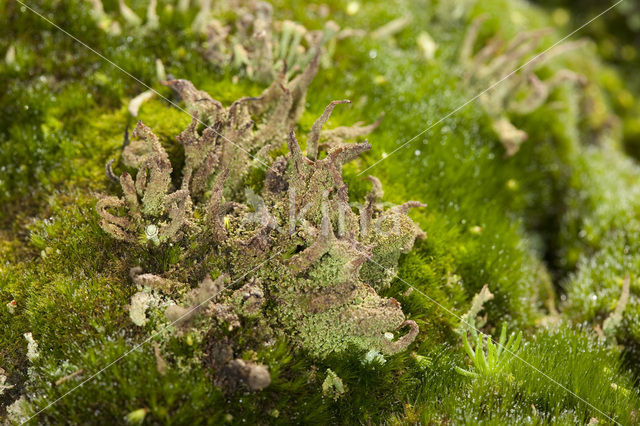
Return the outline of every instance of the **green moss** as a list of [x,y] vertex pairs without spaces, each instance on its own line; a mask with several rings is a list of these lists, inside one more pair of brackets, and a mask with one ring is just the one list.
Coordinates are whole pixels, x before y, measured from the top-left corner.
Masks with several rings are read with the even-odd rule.
[[[638,394],[622,369],[617,355],[579,331],[566,330],[561,332],[543,332],[525,345],[509,365],[505,377],[498,381],[491,378],[468,378],[452,372],[452,366],[461,364],[451,349],[431,354],[432,366],[425,374],[417,406],[422,408],[422,418],[423,422],[448,420],[462,423],[473,422],[479,418],[491,424],[519,423],[526,424],[570,424],[587,422],[592,417],[608,423],[606,415],[625,425],[633,420],[629,408],[638,405]],[[603,412],[603,415],[553,382],[558,382]],[[536,369],[546,374],[548,378],[542,376]],[[445,380],[447,372],[451,377]]]
[[[38,421],[53,423],[64,421],[74,423],[91,423],[98,422],[123,423],[126,416],[137,410],[146,410],[145,422],[173,422],[199,424],[220,424],[225,418],[225,412],[211,409],[220,406],[224,400],[219,391],[212,390],[204,372],[191,368],[187,374],[180,367],[169,367],[162,374],[158,371],[156,359],[150,346],[138,349],[132,344],[120,339],[113,341],[99,340],[84,348],[81,353],[62,365],[44,362],[38,366],[39,375],[34,384],[43,396],[33,404],[30,414],[44,408],[51,402],[80,385],[80,390],[71,393],[58,401],[55,406],[44,411]],[[86,380],[127,352],[131,352],[121,362],[117,362],[94,380]],[[54,383],[81,369],[81,374],[58,385]]]

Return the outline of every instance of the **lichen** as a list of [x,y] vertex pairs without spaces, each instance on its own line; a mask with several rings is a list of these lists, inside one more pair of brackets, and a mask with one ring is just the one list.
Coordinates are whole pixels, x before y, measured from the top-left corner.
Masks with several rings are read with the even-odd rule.
[[[272,82],[284,67],[289,78],[305,69],[323,47],[330,52],[334,50],[336,41],[357,33],[351,30],[343,30],[333,21],[327,21],[322,30],[309,31],[302,24],[290,20],[274,21],[273,16],[273,8],[270,3],[253,0],[245,0],[237,2],[224,1],[214,5],[210,0],[204,0],[197,6],[198,12],[191,23],[191,30],[205,38],[202,51],[203,57],[220,68],[231,68],[238,73],[237,77],[242,76],[261,82]],[[137,15],[123,0],[119,0],[119,15],[110,15],[105,13],[102,0],[91,0],[93,17],[101,29],[113,35],[119,35],[122,31],[122,27],[137,34],[146,35],[158,29],[157,0],[148,0],[145,20]],[[136,117],[137,105],[153,95],[153,91],[146,91],[133,103],[132,116]],[[178,8],[182,12],[187,12],[188,4]],[[234,19],[223,19],[221,15],[233,15]],[[328,52],[323,62],[328,63],[330,55]],[[121,27],[118,17],[123,21]]]
[[342,380],[335,372],[330,369],[327,369],[327,375],[325,379],[322,384],[322,391],[324,395],[333,399],[336,400],[344,394],[346,390]]
[[131,305],[129,310],[129,314],[131,319],[133,323],[139,326],[143,326],[147,323],[146,310],[150,307],[152,300],[151,295],[147,292],[142,291],[137,293],[132,296],[131,301]]
[[0,395],[1,395],[7,390],[11,389],[15,386],[7,383],[7,376],[5,375],[5,371],[4,369],[0,367]]
[[474,20],[468,29],[460,51],[460,63],[465,71],[465,81],[479,92],[476,96],[480,104],[492,120],[492,127],[505,149],[505,157],[513,156],[519,149],[521,144],[528,139],[527,133],[514,125],[510,119],[510,115],[524,115],[532,113],[546,102],[551,92],[558,86],[566,82],[586,83],[585,77],[567,69],[558,70],[552,77],[542,81],[535,71],[551,59],[584,45],[584,41],[565,42],[536,54],[541,40],[548,30],[527,31],[521,32],[507,44],[497,36],[493,37],[478,51],[474,53],[474,48],[481,25],[487,17],[483,16]]
[[486,316],[483,320],[477,318],[485,303],[492,300],[495,296],[490,291],[488,285],[485,284],[482,288],[480,292],[473,297],[471,305],[469,309],[461,318],[457,331],[460,334],[465,334],[470,332],[475,337],[477,333],[477,329],[483,327],[486,322]]
[[[314,124],[307,139],[307,156],[303,154],[293,131],[288,134],[289,155],[271,156],[282,145],[282,138],[302,114],[307,87],[318,69],[319,51],[301,74],[289,82],[284,72],[258,97],[240,99],[227,108],[185,80],[172,80],[165,83],[178,93],[193,116],[190,126],[176,138],[184,150],[181,187],[173,189],[171,161],[157,136],[140,121],[122,153],[121,161],[128,169],[137,169],[135,182],[126,171],[119,178],[124,195],[120,198],[105,195],[96,203],[103,229],[117,239],[150,247],[168,243],[193,244],[240,267],[264,263],[260,278],[246,281],[231,270],[219,275],[215,281],[206,276],[197,288],[190,290],[164,313],[172,324],[188,327],[199,312],[233,326],[239,325],[241,318],[264,317],[273,330],[283,329],[292,334],[303,349],[318,357],[346,350],[350,346],[391,354],[404,350],[418,335],[417,323],[406,319],[397,300],[380,297],[375,290],[388,286],[395,274],[400,254],[410,250],[416,237],[424,237],[424,233],[406,216],[410,208],[424,206],[416,201],[386,209],[379,202],[382,195],[381,183],[372,176],[373,189],[357,213],[349,203],[348,188],[342,178],[342,167],[370,148],[367,142],[351,144],[344,141],[365,135],[377,127],[380,121],[371,125],[322,129],[335,107],[349,101],[333,101]],[[131,274],[134,282],[166,291],[188,287],[167,276],[156,276],[134,268]],[[245,189],[246,205],[239,190],[250,169],[262,166],[269,161],[260,195]],[[138,292],[132,301],[132,317],[139,326],[145,322],[142,313],[147,305]],[[408,326],[409,333],[396,339],[394,332]],[[282,255],[293,251],[294,255],[287,259]]]
[[18,423],[22,423],[26,422],[29,418],[28,409],[30,408],[26,397],[23,395],[18,399],[11,404],[7,409],[7,419],[12,422]]
[[[124,194],[122,198],[107,196],[100,198],[96,206],[98,212],[102,218],[101,224],[102,228],[116,238],[129,242],[139,242],[143,244],[157,244],[168,241],[175,242],[182,238],[184,228],[189,225],[188,220],[191,213],[191,199],[186,189],[180,189],[169,193],[172,169],[168,156],[151,130],[139,122],[133,133],[134,143],[128,146],[134,147],[122,155],[127,165],[137,167],[136,181],[126,172],[120,176],[120,183]],[[118,208],[126,210],[127,216],[117,215]]]
[[327,21],[321,31],[309,31],[299,23],[288,20],[273,22],[273,8],[269,3],[260,1],[242,1],[240,9],[235,11],[239,17],[230,26],[210,15],[209,3],[205,2],[202,9],[193,24],[194,29],[206,35],[205,58],[220,66],[231,66],[251,79],[270,83],[284,67],[289,78],[307,67],[323,46],[335,41],[340,29],[334,21]]
[[39,358],[40,354],[38,350],[38,344],[33,337],[31,332],[24,333],[24,337],[27,342],[27,358],[32,362]]

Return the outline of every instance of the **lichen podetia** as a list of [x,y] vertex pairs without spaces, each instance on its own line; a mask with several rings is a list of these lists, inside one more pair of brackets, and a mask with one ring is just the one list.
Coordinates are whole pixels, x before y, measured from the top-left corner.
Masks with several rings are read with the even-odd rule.
[[[342,177],[342,167],[370,148],[370,144],[344,142],[371,132],[380,123],[322,130],[335,107],[349,101],[335,101],[329,104],[308,135],[305,155],[292,128],[303,110],[306,90],[318,67],[319,53],[303,72],[289,82],[284,71],[260,97],[240,99],[227,108],[184,79],[166,82],[182,97],[194,120],[177,138],[184,148],[185,159],[180,187],[173,188],[171,177],[173,170],[169,157],[152,130],[139,122],[121,156],[122,166],[136,171],[135,181],[126,171],[119,176],[123,197],[102,196],[96,205],[103,229],[119,240],[148,247],[175,243],[187,250],[198,245],[204,253],[200,260],[213,259],[217,267],[194,289],[176,279],[175,269],[158,274],[145,273],[138,267],[132,268],[132,280],[140,287],[151,287],[174,299],[175,304],[166,309],[165,317],[180,330],[191,327],[210,328],[219,323],[231,328],[241,326],[245,319],[258,318],[268,335],[283,331],[313,356],[321,358],[351,347],[391,354],[405,350],[418,334],[418,324],[406,318],[397,300],[380,296],[376,290],[388,285],[393,278],[400,254],[408,251],[423,233],[407,214],[410,208],[424,206],[416,201],[386,209],[381,205],[382,189],[379,180],[371,176],[372,188],[363,205],[349,203],[348,188]],[[268,162],[259,193],[241,189],[248,174]],[[285,155],[274,155],[286,139],[289,152]],[[393,336],[402,329],[409,329],[402,337]]]

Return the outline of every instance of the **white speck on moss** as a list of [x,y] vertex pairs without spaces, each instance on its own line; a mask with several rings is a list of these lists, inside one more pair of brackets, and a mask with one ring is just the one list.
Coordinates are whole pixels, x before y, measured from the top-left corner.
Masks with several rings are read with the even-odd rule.
[[[155,92],[151,90],[147,90],[138,95],[131,100],[128,106],[128,110],[132,117],[137,118],[141,105],[151,99],[155,96]],[[154,225],[149,225],[152,226]]]
[[10,45],[5,55],[5,61],[6,65],[11,67],[15,65],[16,63],[16,53],[15,46],[11,45]]
[[143,423],[147,413],[148,413],[148,409],[146,408],[140,408],[142,409],[138,409],[131,412],[125,416],[125,420],[127,424],[138,425],[142,424]]
[[349,2],[346,9],[346,13],[351,16],[355,15],[359,10],[360,9],[360,5],[359,2],[353,1],[351,2]]
[[416,41],[424,57],[427,61],[431,61],[434,59],[435,55],[438,45],[433,39],[430,34],[423,30],[417,37]]

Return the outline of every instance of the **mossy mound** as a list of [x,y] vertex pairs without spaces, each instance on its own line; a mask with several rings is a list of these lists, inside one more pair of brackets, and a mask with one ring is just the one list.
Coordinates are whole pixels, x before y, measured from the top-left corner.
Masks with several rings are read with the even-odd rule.
[[[386,239],[370,257],[391,272],[379,276],[369,263],[359,277],[374,302],[390,301],[389,307],[414,324],[419,333],[401,350],[384,352],[384,339],[395,339],[373,326],[375,337],[364,342],[348,327],[339,350],[320,350],[300,337],[300,333],[333,342],[332,316],[320,318],[327,325],[319,330],[311,315],[302,326],[287,316],[296,305],[303,315],[318,307],[296,293],[285,309],[277,304],[279,287],[263,286],[261,312],[285,312],[282,316],[240,315],[211,322],[202,312],[186,327],[169,323],[165,309],[175,303],[183,308],[231,268],[240,268],[245,251],[216,245],[206,237],[215,226],[202,226],[187,239],[153,242],[153,228],[123,242],[107,232],[96,209],[97,200],[105,194],[121,197],[121,185],[107,176],[138,169],[122,162],[138,119],[156,135],[171,167],[167,188],[178,189],[189,159],[177,137],[193,121],[182,109],[201,110],[163,85],[164,79],[187,79],[226,107],[242,97],[258,97],[271,83],[275,67],[256,73],[265,50],[252,38],[242,39],[245,6],[253,14],[250,23],[260,27],[269,9],[249,0],[235,10],[223,1],[204,12],[209,2],[159,1],[151,14],[148,1],[43,1],[33,8],[143,82],[146,88],[14,0],[0,4],[0,420],[37,423],[433,423],[475,424],[636,424],[640,416],[638,11],[607,13],[579,34],[587,41],[535,68],[511,98],[514,103],[530,97],[536,81],[547,82],[568,70],[581,78],[557,84],[531,112],[508,106],[503,93],[469,102],[482,89],[465,77],[470,67],[459,59],[467,31],[479,17],[486,18],[473,41],[473,53],[495,45],[494,60],[518,34],[555,26],[556,30],[541,34],[521,64],[606,8],[597,1],[273,2],[273,43],[282,42],[284,32],[295,49],[273,58],[300,65],[289,70],[288,80],[304,73],[320,40],[319,71],[301,104],[305,112],[289,123],[306,149],[307,161],[330,158],[330,143],[310,154],[307,136],[332,99],[351,99],[351,106],[338,105],[325,126],[328,129],[374,122],[384,113],[381,124],[366,137],[373,148],[341,169],[349,202],[401,203],[416,199],[428,206],[411,212],[411,220],[426,234],[406,254],[384,248],[405,241]],[[497,339],[504,321],[510,332],[524,332],[516,354],[504,353],[502,363],[490,375],[475,369],[484,358],[468,359],[460,334],[468,332],[460,318],[473,311],[470,325]],[[290,276],[288,269],[262,268],[256,276],[295,289],[304,279],[310,289],[343,280],[343,259],[356,244],[340,245],[319,254],[326,268],[309,269],[303,279]],[[221,200],[242,203],[279,180],[251,163],[230,166],[234,188],[226,187]],[[275,165],[278,158],[292,174],[298,163],[289,162],[297,144],[287,143],[289,129],[275,133],[272,150],[262,160]],[[277,265],[294,265],[312,244],[311,237],[281,244],[286,248]],[[309,191],[314,203],[309,221],[315,229],[336,218],[323,214],[320,189]],[[182,284],[167,293],[146,288],[141,276],[146,273]],[[234,217],[220,216],[221,229],[234,229],[245,240],[255,228],[234,227]],[[255,287],[221,301],[231,306],[258,297]],[[131,112],[131,101],[150,87],[158,92]],[[261,365],[270,373],[268,387],[251,385]],[[367,174],[380,178],[385,196],[378,201]],[[487,283],[492,296],[472,308],[474,297]],[[196,207],[188,220],[204,224],[205,209]],[[474,343],[476,354],[494,356],[484,343]],[[143,322],[131,310],[144,300]],[[516,152],[506,142],[509,136],[519,136]],[[348,323],[359,311],[334,316]],[[211,198],[210,185],[200,195],[203,204]],[[194,127],[199,137],[210,123]]]

